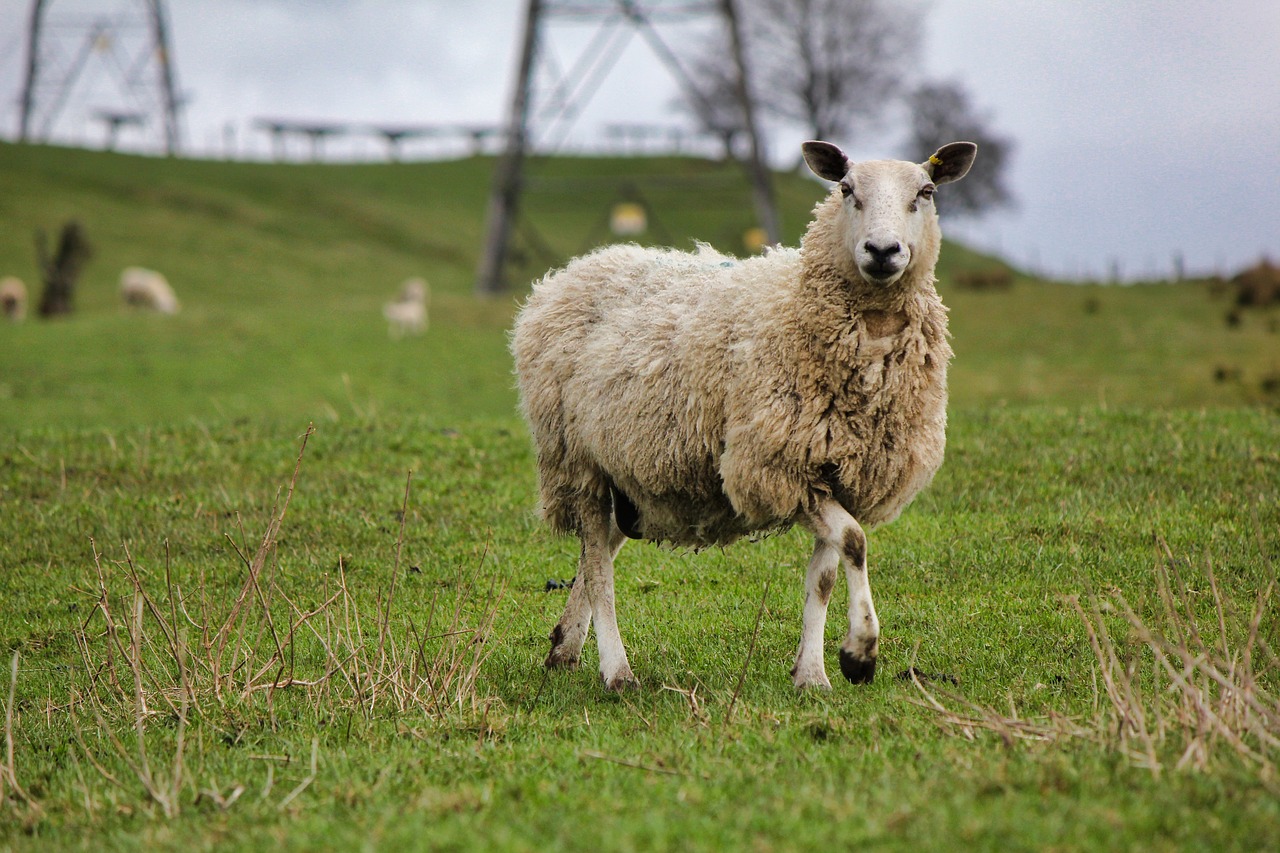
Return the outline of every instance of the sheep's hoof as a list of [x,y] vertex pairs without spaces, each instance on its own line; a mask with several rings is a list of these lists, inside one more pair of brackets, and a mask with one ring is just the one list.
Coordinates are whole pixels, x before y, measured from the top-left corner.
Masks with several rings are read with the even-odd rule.
[[807,668],[803,672],[798,664],[791,669],[794,687],[798,690],[809,690],[830,691],[832,686],[824,670],[821,666]]
[[624,671],[616,674],[610,679],[605,679],[605,689],[610,692],[621,693],[639,689],[640,685],[638,681],[630,671]]
[[578,655],[566,649],[553,646],[544,663],[545,668],[555,670],[575,670],[578,668],[580,659]]
[[829,680],[825,676],[820,680],[816,679],[805,681],[795,681],[794,685],[798,691],[811,691],[828,692],[832,690],[832,686]]
[[848,681],[854,684],[869,684],[875,679],[876,657],[860,658],[841,648],[839,655],[841,672]]
[[566,631],[562,624],[557,624],[550,633],[551,648],[543,666],[549,669],[577,670],[579,663],[581,642],[576,647],[571,643],[567,642],[565,637]]

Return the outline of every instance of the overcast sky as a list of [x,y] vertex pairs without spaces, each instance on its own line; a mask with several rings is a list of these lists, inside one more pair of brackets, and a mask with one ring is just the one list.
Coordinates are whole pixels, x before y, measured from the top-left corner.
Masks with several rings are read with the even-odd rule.
[[[1017,144],[1008,183],[1019,201],[1016,210],[950,227],[950,234],[1004,254],[1014,262],[1063,277],[1165,277],[1179,255],[1191,272],[1233,271],[1265,255],[1280,261],[1280,60],[1280,1],[1266,0],[931,0],[921,77],[960,81],[997,131]],[[168,0],[179,86],[187,99],[184,123],[188,151],[206,155],[270,156],[270,139],[252,124],[259,117],[393,124],[436,122],[499,123],[509,98],[525,0]],[[678,86],[642,41],[634,37],[617,49],[618,62],[567,133],[567,144],[583,150],[599,145],[606,122],[679,122],[670,107]],[[28,0],[0,1],[0,135],[15,138]],[[84,117],[88,107],[106,104],[116,90],[110,74],[99,71],[97,92],[84,83],[54,132],[60,140],[99,148],[105,137],[101,126]],[[561,67],[569,67],[595,27],[559,22],[549,30],[549,49]],[[857,157],[901,155],[902,132],[891,127],[856,138],[848,149]],[[51,15],[85,11],[120,13],[142,6],[139,0],[48,0]],[[329,157],[379,157],[383,149],[376,137],[327,141]],[[774,127],[769,142],[778,162],[793,162],[801,131]],[[434,143],[409,152],[417,157],[459,154],[461,147]],[[663,29],[674,42],[693,33],[687,29]]]

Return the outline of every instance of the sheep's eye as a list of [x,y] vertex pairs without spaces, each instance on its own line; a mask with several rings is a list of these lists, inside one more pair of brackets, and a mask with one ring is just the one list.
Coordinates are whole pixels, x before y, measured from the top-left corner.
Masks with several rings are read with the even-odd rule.
[[858,199],[854,193],[854,189],[851,184],[841,182],[840,187],[842,195],[846,200],[852,199],[854,204],[854,208],[858,210],[862,209],[863,205],[860,199]]
[[931,184],[922,188],[918,193],[919,197],[925,200],[932,200],[936,187]]

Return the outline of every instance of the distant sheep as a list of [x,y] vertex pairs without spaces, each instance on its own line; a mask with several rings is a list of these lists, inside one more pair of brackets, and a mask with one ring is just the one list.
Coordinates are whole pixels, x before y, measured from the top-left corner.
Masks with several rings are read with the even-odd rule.
[[28,294],[24,283],[16,277],[8,276],[0,280],[0,311],[6,319],[16,322],[24,319],[27,311]]
[[398,339],[407,334],[421,334],[427,327],[427,311],[429,299],[429,287],[426,281],[420,278],[410,278],[403,283],[400,293],[396,300],[385,304],[382,312],[389,325],[389,333],[393,339]]
[[1240,272],[1231,281],[1236,291],[1236,305],[1243,307],[1265,307],[1273,303],[1280,303],[1280,268],[1271,263],[1269,259],[1264,258],[1255,265]]
[[138,267],[128,267],[122,271],[120,279],[120,292],[125,305],[148,309],[171,315],[179,312],[180,305],[173,290],[164,276],[155,271]]
[[943,460],[946,418],[946,370],[951,357],[945,309],[936,292],[934,270],[942,242],[933,200],[936,186],[963,178],[977,153],[973,143],[951,143],[920,164],[898,161],[851,162],[831,143],[806,142],[802,149],[810,169],[837,186],[819,205],[800,247],[736,261],[702,245],[694,254],[627,245],[604,248],[575,260],[536,284],[515,325],[512,343],[523,410],[535,441],[542,513],[553,530],[581,538],[579,569],[564,612],[552,633],[547,667],[576,667],[591,624],[596,628],[601,674],[607,690],[636,686],[616,622],[612,563],[626,536],[700,548],[801,523],[817,540],[806,576],[801,639],[792,672],[795,687],[830,688],[822,655],[827,605],[843,563],[850,593],[849,630],[838,657],[843,675],[854,684],[873,680],[880,632],[867,577],[865,530],[894,519],[931,478]]

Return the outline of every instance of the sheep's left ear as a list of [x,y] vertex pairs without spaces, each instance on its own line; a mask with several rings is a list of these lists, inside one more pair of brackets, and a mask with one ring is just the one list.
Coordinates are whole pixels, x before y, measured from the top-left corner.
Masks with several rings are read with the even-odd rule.
[[977,146],[970,142],[954,142],[942,147],[921,164],[935,184],[943,184],[961,179],[967,174],[976,156]]
[[849,162],[843,151],[834,144],[820,141],[807,141],[802,144],[802,151],[804,159],[811,170],[817,175],[827,180],[837,182],[842,180],[849,171]]

